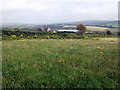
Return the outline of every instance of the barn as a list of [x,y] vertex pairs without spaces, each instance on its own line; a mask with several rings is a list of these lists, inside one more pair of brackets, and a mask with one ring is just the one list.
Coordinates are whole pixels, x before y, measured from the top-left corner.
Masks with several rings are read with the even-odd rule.
[[78,33],[79,31],[80,30],[76,30],[64,29],[60,29],[62,30],[57,30],[58,33],[65,33],[63,32],[70,33]]

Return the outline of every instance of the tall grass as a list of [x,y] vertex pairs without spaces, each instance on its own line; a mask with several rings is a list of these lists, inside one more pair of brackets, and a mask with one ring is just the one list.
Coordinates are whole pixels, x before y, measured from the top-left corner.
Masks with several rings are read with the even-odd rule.
[[[0,41],[0,90],[2,87],[2,43]],[[1,37],[0,39],[1,41]]]
[[[115,88],[119,87],[118,84],[118,50],[117,41],[105,40],[75,40],[69,39],[71,40],[43,40],[45,39],[40,40],[36,39],[37,40],[32,39],[34,40],[26,40],[22,43],[21,44],[19,40],[7,41],[3,41],[3,65],[2,63],[3,69],[3,88]],[[102,48],[100,49],[96,48],[98,47]]]

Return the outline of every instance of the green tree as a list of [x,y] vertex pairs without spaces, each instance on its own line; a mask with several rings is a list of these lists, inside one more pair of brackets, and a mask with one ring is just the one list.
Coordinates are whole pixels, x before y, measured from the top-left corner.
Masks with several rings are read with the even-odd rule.
[[85,33],[86,32],[86,28],[83,24],[79,24],[78,26],[77,24],[77,30],[79,30],[79,35],[81,35]]
[[109,30],[107,30],[107,35],[112,35],[112,32]]

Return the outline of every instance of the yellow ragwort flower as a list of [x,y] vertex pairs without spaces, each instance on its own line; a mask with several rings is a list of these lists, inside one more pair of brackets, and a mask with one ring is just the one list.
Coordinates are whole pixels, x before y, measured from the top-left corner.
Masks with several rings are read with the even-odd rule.
[[20,35],[21,38],[23,35]]
[[92,40],[95,40],[95,38],[92,38]]
[[100,52],[100,55],[104,54],[102,53],[104,52]]
[[59,59],[59,61],[57,62],[63,63],[66,61],[63,59]]
[[51,36],[47,36],[47,39],[51,38],[49,37]]
[[100,47],[96,47],[97,49],[102,50],[104,48]]
[[99,40],[99,38],[92,38],[92,40]]
[[16,35],[11,35],[12,38],[16,38]]
[[99,40],[99,38],[96,38],[96,40]]
[[36,35],[34,35],[34,37],[39,37]]
[[19,39],[20,43],[22,43],[26,40],[20,40]]
[[88,36],[87,36],[83,38],[85,39],[84,40],[88,39]]

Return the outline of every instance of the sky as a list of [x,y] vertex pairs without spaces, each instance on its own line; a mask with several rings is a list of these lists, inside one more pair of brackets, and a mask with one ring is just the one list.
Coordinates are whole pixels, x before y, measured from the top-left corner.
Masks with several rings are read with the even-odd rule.
[[118,4],[119,0],[0,0],[0,21],[3,23],[15,23],[32,24],[44,24],[55,23],[72,22],[80,21],[95,20],[117,20],[118,18]]

